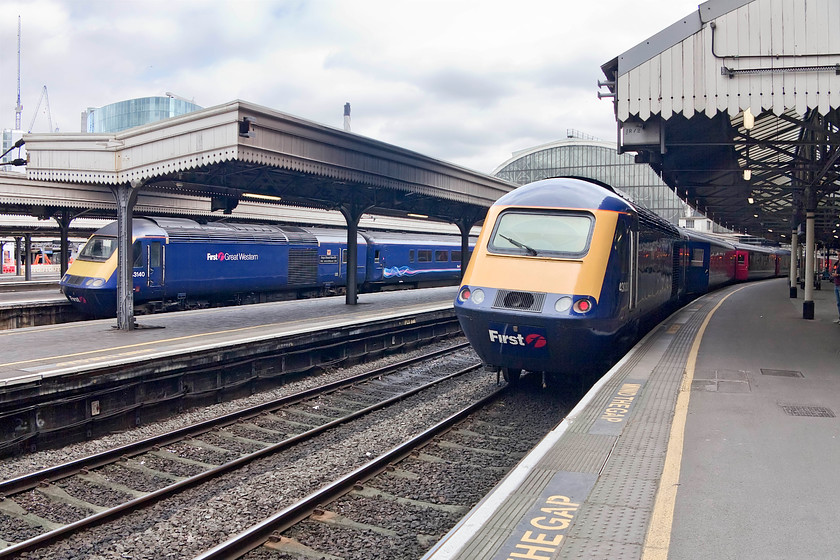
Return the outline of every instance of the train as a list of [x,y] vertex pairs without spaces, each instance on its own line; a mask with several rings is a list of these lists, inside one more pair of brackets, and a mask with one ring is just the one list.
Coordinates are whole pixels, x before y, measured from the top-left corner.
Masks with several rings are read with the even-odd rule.
[[[134,309],[137,314],[340,294],[345,291],[347,278],[347,230],[261,224],[201,223],[183,218],[133,218],[132,231]],[[459,235],[374,231],[359,231],[356,270],[359,293],[390,289],[457,285],[461,276],[461,239]],[[88,316],[99,318],[116,316],[118,223],[113,222],[96,231],[84,245],[60,282],[61,291],[72,305]]]
[[497,200],[489,210],[453,305],[463,331],[488,370],[499,372],[509,384],[515,384],[524,371],[541,373],[544,377],[567,378],[597,375],[626,352],[641,335],[680,304],[730,283],[785,275],[791,254],[779,248],[741,244],[679,228],[623,196],[607,185],[588,179],[565,177],[540,180],[520,187]]

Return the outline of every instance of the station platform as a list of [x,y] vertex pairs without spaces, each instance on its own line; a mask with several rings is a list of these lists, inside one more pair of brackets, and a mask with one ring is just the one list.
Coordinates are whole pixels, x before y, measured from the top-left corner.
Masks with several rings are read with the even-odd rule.
[[427,559],[512,559],[551,560],[573,558],[616,559],[826,559],[839,557],[840,489],[837,472],[840,458],[840,331],[832,284],[814,292],[815,319],[803,320],[803,292],[791,299],[787,278],[733,285],[698,299],[662,322],[596,384],[568,416],[485,499],[423,557]]
[[322,333],[329,330],[381,320],[410,320],[420,314],[445,313],[454,316],[452,305],[458,286],[416,290],[403,290],[359,295],[358,305],[348,307],[343,296],[297,300],[149,315],[135,316],[137,329],[130,331],[116,330],[116,319],[104,319],[57,325],[0,331],[0,345],[3,349],[0,365],[0,395],[14,385],[28,384],[62,376],[77,375],[134,363],[167,360],[213,350],[241,348],[246,352],[254,352],[253,345],[307,333]]

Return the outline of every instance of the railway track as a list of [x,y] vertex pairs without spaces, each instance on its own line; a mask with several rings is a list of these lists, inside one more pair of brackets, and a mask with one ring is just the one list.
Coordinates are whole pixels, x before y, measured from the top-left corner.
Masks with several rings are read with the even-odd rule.
[[[564,415],[569,409],[533,384],[513,393],[504,387],[466,406],[421,433],[415,435],[353,472],[341,475],[318,490],[199,556],[195,560],[245,559],[252,560],[322,559],[331,560],[413,560],[419,558],[452,528]],[[579,395],[567,395],[575,401]]]
[[119,517],[256,461],[301,444],[321,434],[451,378],[470,372],[479,367],[475,363],[454,371],[434,371],[418,366],[433,360],[451,362],[451,358],[440,358],[455,352],[464,353],[464,343],[445,350],[430,353],[273,401],[107,451],[4,481],[0,485],[0,546],[0,558],[40,549],[81,530]]
[[[492,377],[468,367],[476,358],[468,348],[389,372],[369,371],[367,380],[323,394],[307,393],[275,410],[263,404],[255,417],[239,412],[236,424],[229,417],[165,443],[159,440],[149,452],[123,446],[117,461],[95,466],[103,457],[85,466],[78,459],[73,466],[52,467],[33,477],[18,477],[5,483],[0,509],[0,544],[12,545],[0,550],[0,558],[11,557],[49,559],[195,557],[217,546],[258,522],[310,495],[333,480],[353,472],[463,408],[496,391]],[[502,406],[471,429],[451,431],[461,442],[441,447],[432,454],[449,453],[450,474],[436,474],[413,493],[418,503],[412,506],[424,511],[423,502],[440,503],[433,517],[440,530],[423,529],[404,542],[425,543],[442,534],[504,474],[511,464],[561,418],[567,404],[535,403],[534,395],[504,395]],[[488,437],[501,445],[501,451],[485,453],[473,449],[475,435],[492,429],[515,434],[514,440]],[[478,479],[459,483],[455,475],[466,468]],[[289,445],[269,441],[268,434],[284,433]],[[428,451],[402,461],[428,463]],[[261,547],[249,554],[276,553],[270,547]],[[424,497],[421,490],[434,488],[435,498]],[[351,499],[366,491],[356,490],[340,499]],[[493,463],[476,467],[475,458]],[[391,402],[376,411],[375,403]],[[311,440],[304,433],[320,431]],[[523,406],[540,409],[526,412]]]
[[[314,493],[280,511],[213,549],[199,556],[195,560],[220,560],[240,557],[262,545],[266,550],[247,558],[270,557],[274,551],[279,555],[300,555],[313,558],[346,558],[347,543],[367,539],[366,546],[353,546],[356,552],[361,551],[370,559],[367,547],[375,542],[378,549],[387,552],[389,558],[405,557],[416,558],[441,535],[433,531],[424,532],[419,529],[418,518],[424,518],[424,527],[433,519],[439,533],[441,518],[449,518],[445,525],[452,525],[470,509],[462,505],[441,504],[412,498],[410,489],[395,493],[381,490],[378,486],[391,486],[385,477],[369,486],[361,484],[390,468],[389,475],[416,480],[407,470],[395,475],[399,462],[412,454],[416,454],[433,439],[437,447],[449,443],[462,452],[469,450],[497,459],[498,468],[506,470],[526,451],[521,448],[511,453],[516,434],[510,433],[494,442],[496,449],[490,449],[485,439],[480,449],[471,448],[443,437],[454,425],[464,422],[472,415],[498,400],[507,387],[503,387],[479,400],[357,469],[334,480]],[[406,535],[400,533],[398,526],[408,510],[414,510],[414,522]],[[427,462],[441,472],[451,467],[450,461],[433,459]],[[405,549],[397,553],[394,545],[408,536],[410,556]],[[458,435],[479,436],[475,431],[461,430]],[[337,540],[333,530],[343,533],[343,538]],[[352,496],[340,499],[352,491]]]

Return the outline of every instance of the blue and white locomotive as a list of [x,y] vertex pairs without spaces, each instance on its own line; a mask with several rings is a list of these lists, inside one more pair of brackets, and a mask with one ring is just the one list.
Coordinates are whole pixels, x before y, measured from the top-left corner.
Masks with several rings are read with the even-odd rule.
[[[175,218],[135,218],[133,222],[133,270],[135,311],[139,314],[174,309],[187,309],[234,303],[248,303],[342,293],[347,281],[346,230],[267,225],[219,223],[200,224],[192,220]],[[458,235],[378,232],[360,232],[358,236],[357,281],[360,292],[403,287],[426,287],[457,284],[460,278],[461,243]],[[117,226],[115,221],[93,234],[61,280],[61,289],[69,301],[86,314],[98,317],[114,316],[116,312]]]

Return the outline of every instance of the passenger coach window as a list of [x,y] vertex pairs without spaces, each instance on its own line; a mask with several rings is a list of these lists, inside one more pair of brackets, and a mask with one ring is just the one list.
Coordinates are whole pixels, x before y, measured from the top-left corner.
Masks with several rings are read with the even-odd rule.
[[435,261],[438,262],[448,262],[449,260],[447,251],[436,251],[435,254]]
[[459,250],[455,250],[451,252],[451,260],[454,262],[460,262],[461,260],[461,251]]
[[409,253],[409,262],[412,263],[415,261],[415,252],[414,250],[410,250]]
[[145,254],[143,250],[139,241],[132,244],[133,254],[133,267],[137,268],[145,266]]
[[704,262],[704,250],[699,248],[694,248],[692,255],[691,266],[703,266]]
[[587,253],[594,221],[593,217],[589,214],[554,212],[536,212],[508,211],[500,214],[491,237],[488,248],[491,252],[516,255],[567,257],[581,257]]
[[152,267],[160,267],[162,263],[162,242],[154,242],[150,244],[150,248],[149,265]]
[[94,236],[87,243],[81,251],[78,258],[82,260],[101,261],[107,260],[117,250],[117,239],[112,237]]
[[417,258],[418,262],[432,262],[432,250],[417,250]]

